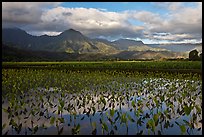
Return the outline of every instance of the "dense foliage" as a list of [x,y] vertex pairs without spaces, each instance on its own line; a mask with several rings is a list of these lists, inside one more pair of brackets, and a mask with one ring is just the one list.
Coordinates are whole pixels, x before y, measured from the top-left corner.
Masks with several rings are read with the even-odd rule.
[[123,70],[131,69],[135,70],[140,69],[182,69],[197,69],[201,70],[202,62],[200,61],[193,61],[195,62],[189,61],[109,61],[111,62],[105,61],[100,61],[98,62],[3,62],[3,67],[10,67],[8,68],[17,67],[40,67],[40,66],[45,69],[48,68],[56,68],[61,69],[59,68],[74,69],[93,69],[91,68],[100,69],[125,69]]

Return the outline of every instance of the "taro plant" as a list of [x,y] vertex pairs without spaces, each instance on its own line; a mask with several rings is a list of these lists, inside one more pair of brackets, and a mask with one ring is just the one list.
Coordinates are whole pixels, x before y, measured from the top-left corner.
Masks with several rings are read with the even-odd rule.
[[185,124],[179,124],[179,123],[175,121],[176,124],[180,127],[181,133],[182,135],[186,133],[186,128]]
[[[139,67],[143,67],[151,69],[152,66],[156,68],[160,67],[164,68],[168,68],[173,66],[178,68],[192,68],[193,65],[188,66],[190,62],[170,62],[166,63],[156,62],[143,62],[138,66],[136,62],[129,63],[113,62],[94,64],[96,63],[85,62],[78,63],[50,62],[51,63],[44,62],[32,63],[29,62],[25,63],[13,63],[13,67],[17,65],[18,69],[12,68],[12,63],[9,63],[11,68],[2,68],[2,102],[3,114],[8,115],[7,119],[2,124],[3,131],[8,128],[5,134],[22,134],[23,127],[25,127],[25,134],[40,134],[42,130],[49,128],[45,126],[47,122],[56,127],[59,134],[63,134],[64,127],[66,122],[63,114],[68,115],[68,128],[72,129],[72,134],[79,134],[83,126],[80,124],[87,121],[85,120],[90,120],[91,128],[87,130],[87,133],[94,134],[98,134],[98,130],[101,125],[102,130],[102,134],[115,134],[120,130],[118,125],[122,124],[121,128],[126,128],[126,134],[133,133],[128,131],[131,124],[135,122],[136,126],[132,130],[136,131],[136,134],[147,134],[141,128],[146,127],[150,134],[164,134],[170,128],[180,128],[182,134],[200,134],[202,131],[202,108],[202,85],[201,75],[190,73],[180,73],[146,72],[128,71],[127,68],[133,69]],[[87,69],[92,68],[105,68],[108,70],[96,70],[94,71]],[[197,69],[200,63],[194,62]],[[101,124],[96,124],[98,119]],[[78,116],[82,115],[78,122]],[[52,92],[51,87],[55,87]],[[178,124],[171,123],[177,121]],[[38,123],[43,123],[40,127]],[[178,122],[183,120],[184,123]],[[109,71],[109,68],[114,69]],[[86,70],[81,69],[87,68]]]

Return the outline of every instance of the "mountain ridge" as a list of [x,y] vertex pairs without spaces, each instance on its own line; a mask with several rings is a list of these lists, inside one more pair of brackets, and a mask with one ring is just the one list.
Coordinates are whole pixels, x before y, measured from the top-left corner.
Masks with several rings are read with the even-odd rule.
[[[150,44],[144,44],[143,41],[139,41],[128,39],[120,39],[113,41],[109,41],[105,39],[95,38],[90,38],[84,35],[80,32],[76,30],[72,29],[68,29],[64,31],[58,35],[54,36],[45,35],[38,36],[34,36],[21,29],[17,28],[11,29],[13,28],[2,28],[2,43],[8,45],[22,49],[28,51],[36,51],[57,52],[71,54],[75,53],[80,54],[86,54],[86,56],[81,57],[84,58],[88,57],[88,54],[100,54],[100,57],[114,58],[129,59],[125,56],[127,56],[132,59],[141,57],[143,58],[147,57],[150,58],[150,57],[154,58],[154,56],[165,58],[165,52],[167,53],[166,57],[176,57],[177,54],[170,54],[172,49],[166,46]],[[183,52],[182,55],[178,57],[187,57],[186,52],[184,56]],[[191,47],[187,50],[195,48]],[[201,48],[202,50],[202,43]]]
[[[39,36],[34,36],[21,29],[16,28],[14,29],[8,28],[10,29],[2,29],[2,38],[3,42],[15,44],[20,47],[23,48],[31,50],[38,50],[53,51],[60,52],[64,51],[80,53],[89,52],[100,52],[104,53],[103,49],[100,48],[103,47],[106,49],[112,49],[114,54],[117,50],[128,50],[128,47],[133,46],[146,46],[144,49],[150,50],[152,48],[145,45],[142,41],[138,41],[127,39],[121,39],[111,42],[107,40],[101,39],[92,39],[88,37],[87,37],[80,32],[73,29],[69,29],[64,31],[58,35],[54,36],[44,35],[46,34]],[[112,52],[109,50],[105,50],[110,52]],[[111,53],[106,53],[109,54]]]

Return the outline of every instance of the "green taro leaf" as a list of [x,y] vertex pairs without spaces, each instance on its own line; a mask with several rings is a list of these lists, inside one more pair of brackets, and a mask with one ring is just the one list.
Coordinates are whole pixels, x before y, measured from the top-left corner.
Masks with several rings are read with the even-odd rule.
[[50,122],[51,125],[53,125],[55,120],[55,117],[51,117]]
[[189,108],[186,104],[184,107],[184,111],[187,116],[190,114],[192,109],[191,106]]
[[64,118],[58,118],[58,120],[62,123],[64,123]]
[[80,128],[80,124],[78,124],[76,128],[76,132],[77,130],[79,133]]
[[135,122],[135,120],[128,114],[127,116],[128,118],[131,122]]
[[154,99],[154,103],[155,101],[157,108],[159,105],[159,103],[157,99],[155,97]]
[[93,128],[96,128],[96,122],[92,122],[91,124]]
[[198,112],[199,114],[201,112],[201,108],[197,105],[196,106],[195,105],[196,109]]
[[164,96],[161,96],[161,100],[163,103],[164,99]]
[[155,129],[155,123],[153,119],[150,119],[147,124],[150,125],[148,126],[152,128],[151,129],[154,133]]
[[106,104],[106,102],[105,98],[102,98],[102,101],[105,107]]
[[155,122],[158,120],[159,116],[158,114],[154,114],[153,118]]
[[121,119],[121,123],[126,123],[127,122],[126,113],[124,113],[123,115],[122,113]]
[[35,134],[38,130],[38,126],[39,125],[35,126],[33,131],[34,133]]
[[186,132],[186,128],[185,125],[181,125],[180,128],[182,133],[185,133]]
[[92,107],[93,112],[93,116],[95,114],[96,110],[96,108],[94,107]]
[[113,117],[115,112],[114,109],[111,109],[110,112],[110,116]]
[[65,101],[61,100],[60,103],[60,104],[63,109]]
[[134,99],[131,103],[134,108],[135,106],[135,102]]
[[11,125],[15,127],[17,127],[17,124],[16,123],[12,118],[9,123],[9,125]]
[[102,124],[102,128],[106,130],[108,133],[108,125],[107,127],[106,123],[103,122]]

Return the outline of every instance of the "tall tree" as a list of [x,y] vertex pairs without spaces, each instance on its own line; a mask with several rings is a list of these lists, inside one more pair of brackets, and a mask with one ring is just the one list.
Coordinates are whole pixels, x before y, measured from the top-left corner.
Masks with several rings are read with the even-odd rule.
[[189,60],[193,61],[198,60],[199,60],[198,51],[196,49],[189,52]]

